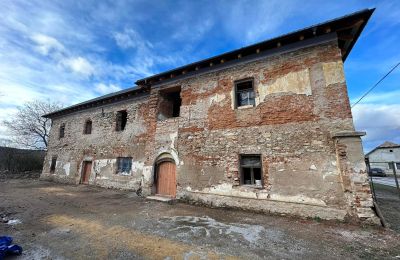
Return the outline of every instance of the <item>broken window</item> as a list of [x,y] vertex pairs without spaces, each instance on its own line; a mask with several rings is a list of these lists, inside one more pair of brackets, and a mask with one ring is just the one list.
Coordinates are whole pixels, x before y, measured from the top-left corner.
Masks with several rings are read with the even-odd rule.
[[50,171],[52,173],[56,172],[55,171],[57,159],[57,156],[53,156],[51,160]]
[[61,124],[59,131],[59,139],[63,138],[65,134],[65,124],[63,124],[65,123]]
[[130,174],[132,166],[132,157],[118,157],[117,160],[117,174]]
[[180,115],[180,110],[181,102],[180,91],[181,91],[180,87],[176,87],[160,91],[160,97],[158,115],[158,120],[163,120],[169,118],[175,117],[179,117]]
[[91,120],[87,120],[85,123],[84,132],[84,134],[91,134],[92,130],[92,122]]
[[241,184],[244,185],[253,185],[262,186],[261,178],[262,180],[261,156],[259,155],[241,155],[240,160],[241,180]]
[[116,131],[124,131],[127,121],[127,112],[126,110],[122,110],[117,112],[116,121]]
[[253,79],[246,79],[248,80],[243,80],[236,82],[235,83],[236,108],[237,107],[246,106],[250,105],[253,106],[255,105],[255,95],[253,83]]

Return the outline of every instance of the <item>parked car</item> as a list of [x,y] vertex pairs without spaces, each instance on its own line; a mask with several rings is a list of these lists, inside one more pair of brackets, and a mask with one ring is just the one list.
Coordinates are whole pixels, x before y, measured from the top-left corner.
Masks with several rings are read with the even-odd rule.
[[379,168],[371,168],[369,172],[370,177],[371,176],[386,177],[386,174],[384,170]]

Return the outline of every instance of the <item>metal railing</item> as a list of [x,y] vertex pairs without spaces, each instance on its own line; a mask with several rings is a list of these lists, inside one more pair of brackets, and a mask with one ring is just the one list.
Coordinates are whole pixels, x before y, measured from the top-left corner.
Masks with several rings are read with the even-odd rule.
[[371,169],[370,165],[373,164],[388,164],[392,167],[389,168],[392,168],[395,182],[397,191],[400,198],[400,191],[399,182],[397,176],[396,166],[395,162],[391,161],[392,162],[382,161],[377,162],[373,161],[369,161],[369,160],[367,157],[365,160],[367,168],[367,170],[370,180],[370,184],[374,199],[376,202],[376,198],[375,189],[372,177],[370,173]]

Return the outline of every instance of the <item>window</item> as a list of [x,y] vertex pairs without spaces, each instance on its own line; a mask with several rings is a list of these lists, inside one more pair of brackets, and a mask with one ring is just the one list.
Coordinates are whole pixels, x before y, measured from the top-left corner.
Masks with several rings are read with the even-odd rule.
[[400,162],[396,163],[396,169],[399,170],[400,170],[400,163],[398,163]]
[[125,174],[130,174],[132,165],[132,158],[130,157],[118,157],[117,160],[117,175],[118,173]]
[[389,162],[388,165],[389,165],[389,169],[393,170],[393,163]]
[[391,152],[393,152],[393,150],[388,150]]
[[163,120],[168,118],[179,117],[180,115],[180,110],[181,102],[180,91],[181,91],[180,87],[173,87],[175,88],[170,88],[163,90],[160,91],[160,95],[158,111],[158,120]]
[[126,110],[122,110],[117,112],[116,121],[116,131],[124,131],[125,127],[126,127],[127,119],[127,112]]
[[51,160],[50,171],[52,173],[56,172],[55,171],[57,159],[57,156],[53,156]]
[[249,106],[249,105],[254,106],[255,104],[255,94],[253,84],[253,80],[251,79],[246,79],[248,80],[243,80],[235,82],[235,91],[236,103],[236,107]]
[[63,124],[65,123],[61,124],[59,131],[59,139],[63,138],[65,134],[65,124]]
[[84,130],[84,134],[91,134],[92,130],[92,122],[91,120],[87,120],[85,123]]
[[241,183],[243,185],[253,185],[262,186],[262,181],[261,183],[262,178],[261,161],[261,156],[259,155],[241,155],[240,158]]

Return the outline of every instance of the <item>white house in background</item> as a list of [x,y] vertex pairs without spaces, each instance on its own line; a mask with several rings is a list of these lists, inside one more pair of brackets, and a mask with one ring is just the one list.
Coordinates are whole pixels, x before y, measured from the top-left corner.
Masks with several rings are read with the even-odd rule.
[[379,168],[383,169],[387,173],[392,173],[393,169],[392,162],[394,162],[394,166],[399,173],[400,169],[400,144],[394,144],[396,143],[386,141],[382,144],[378,146],[364,156],[369,159],[370,163],[370,168]]

